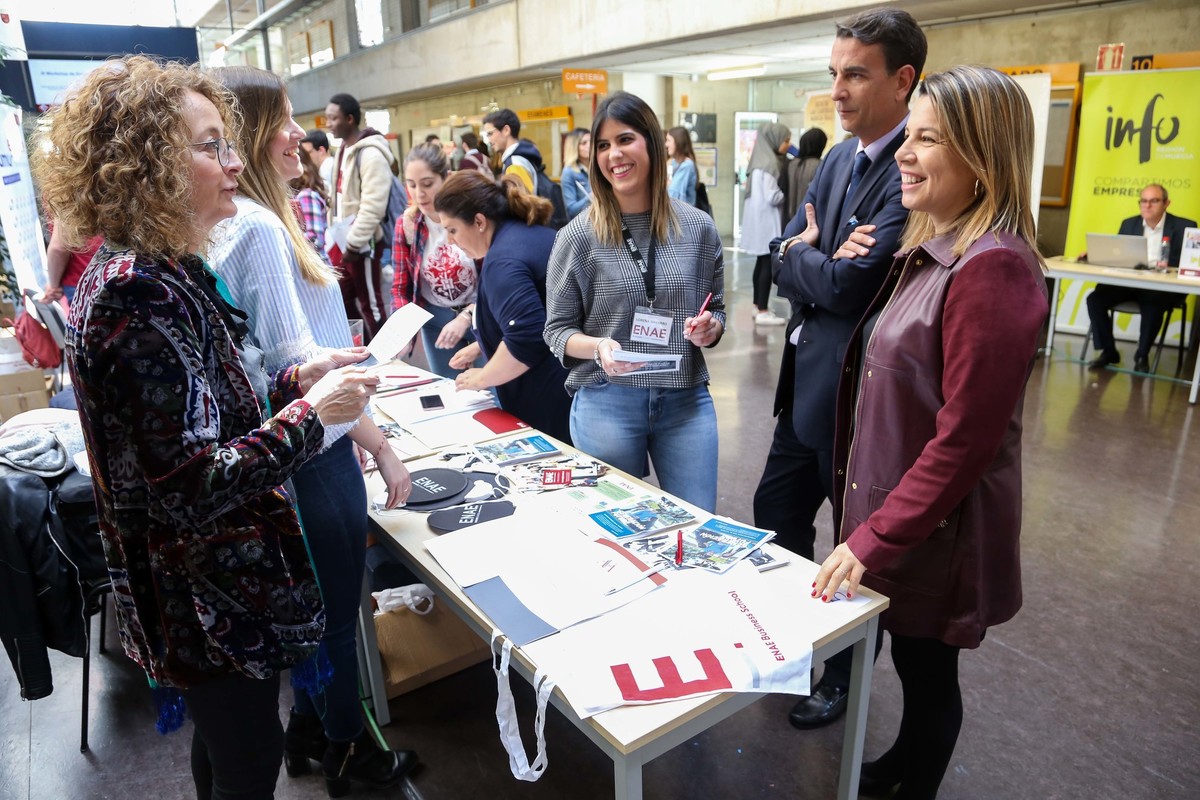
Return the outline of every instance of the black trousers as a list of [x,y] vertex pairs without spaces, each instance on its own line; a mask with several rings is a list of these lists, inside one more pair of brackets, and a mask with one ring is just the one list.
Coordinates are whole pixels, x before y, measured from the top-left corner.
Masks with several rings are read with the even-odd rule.
[[891,634],[892,659],[901,682],[903,697],[903,709],[899,733],[892,747],[875,762],[875,774],[899,781],[900,787],[894,800],[931,800],[935,798],[953,753],[962,724],[963,710],[958,675],[959,648],[934,639],[909,637]]
[[[815,537],[815,517],[820,508],[832,495],[832,451],[814,449],[803,444],[796,437],[791,423],[792,415],[790,409],[785,409],[779,416],[770,450],[753,502],[755,527],[776,531],[775,543],[810,560],[814,559]],[[822,681],[844,688],[849,686],[852,650],[846,649],[827,660]]]
[[1112,321],[1107,312],[1119,303],[1136,300],[1140,307],[1140,327],[1136,355],[1146,359],[1162,327],[1164,317],[1178,302],[1178,296],[1172,293],[1100,284],[1085,298],[1092,329],[1094,347],[1100,352],[1115,350]]
[[770,294],[772,285],[772,272],[769,253],[757,256],[752,276],[753,294],[753,305],[760,310],[768,310]]
[[261,680],[235,674],[183,691],[185,700],[194,723],[191,757],[191,766],[198,800],[272,800],[283,756],[284,735],[279,716],[280,675]]

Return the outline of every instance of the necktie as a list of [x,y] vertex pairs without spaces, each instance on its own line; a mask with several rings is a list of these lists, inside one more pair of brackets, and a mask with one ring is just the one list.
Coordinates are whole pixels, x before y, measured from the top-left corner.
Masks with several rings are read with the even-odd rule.
[[859,151],[855,158],[847,191],[844,197],[840,216],[844,219],[849,208],[849,203],[864,175],[870,167],[871,161],[865,151]]

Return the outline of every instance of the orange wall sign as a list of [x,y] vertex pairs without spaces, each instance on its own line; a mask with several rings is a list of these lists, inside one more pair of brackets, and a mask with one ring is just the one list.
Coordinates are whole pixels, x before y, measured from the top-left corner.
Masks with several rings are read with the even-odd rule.
[[999,71],[1009,75],[1043,74],[1048,73],[1051,77],[1051,85],[1064,85],[1075,84],[1080,81],[1081,63],[1062,63],[1030,65],[1013,67],[998,67]]
[[589,70],[563,69],[562,74],[563,92],[569,94],[603,94],[608,92],[608,74],[606,70]]
[[1157,54],[1133,56],[1131,60],[1131,70],[1194,68],[1200,65],[1200,51],[1189,51],[1176,53]]
[[516,112],[518,117],[522,122],[537,121],[546,121],[558,119],[569,119],[571,115],[569,106],[556,106],[532,109],[520,110]]

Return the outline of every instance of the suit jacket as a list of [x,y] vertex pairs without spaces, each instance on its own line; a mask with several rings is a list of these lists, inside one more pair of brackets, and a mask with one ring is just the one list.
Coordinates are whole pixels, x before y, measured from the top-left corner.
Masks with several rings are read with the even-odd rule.
[[[1163,232],[1163,236],[1169,238],[1170,242],[1168,265],[1172,267],[1178,267],[1180,261],[1185,228],[1197,227],[1196,221],[1166,213]],[[1134,216],[1123,221],[1118,232],[1123,235],[1134,235],[1141,236],[1144,232],[1144,224],[1141,216]]]
[[[802,232],[807,225],[803,204],[783,232],[782,238],[772,243],[772,267],[780,295],[791,300],[792,315],[787,328],[789,343],[785,345],[774,408],[776,416],[790,408],[796,439],[812,449],[832,450],[836,392],[846,346],[863,312],[879,290],[892,263],[908,213],[901,203],[900,175],[894,156],[905,136],[900,131],[873,162],[840,214],[858,144],[857,138],[835,145],[818,169],[803,200],[814,205],[821,234],[816,248],[798,242],[780,259],[778,242]],[[852,259],[834,259],[830,257],[852,232],[851,218],[878,226],[872,236],[878,241],[868,256]],[[792,332],[802,324],[798,345],[789,344]]]

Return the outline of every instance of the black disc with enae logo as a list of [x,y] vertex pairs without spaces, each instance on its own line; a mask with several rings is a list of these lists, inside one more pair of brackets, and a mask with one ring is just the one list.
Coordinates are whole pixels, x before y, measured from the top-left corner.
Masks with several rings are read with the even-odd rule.
[[411,474],[412,491],[406,503],[406,507],[417,510],[441,507],[452,504],[466,494],[469,482],[467,477],[461,471],[449,468],[429,468],[416,471]]

